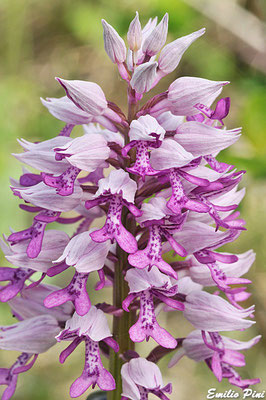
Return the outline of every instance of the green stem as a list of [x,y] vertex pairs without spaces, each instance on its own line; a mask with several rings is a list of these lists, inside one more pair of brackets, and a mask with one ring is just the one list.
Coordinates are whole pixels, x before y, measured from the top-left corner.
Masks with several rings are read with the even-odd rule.
[[[134,350],[134,343],[130,340],[129,333],[129,329],[134,322],[134,313],[130,312],[124,312],[122,316],[113,318],[113,337],[119,344],[119,352],[115,353],[112,349],[110,359],[110,370],[116,381],[116,389],[113,391],[108,393],[108,400],[121,400],[122,386],[121,370],[123,362],[121,355],[128,350]],[[113,304],[117,307],[121,308],[123,299],[128,295],[128,287],[127,283],[124,279],[123,271],[127,262],[127,253],[123,251],[119,246],[117,251],[118,261],[115,266],[115,274],[113,288]]]

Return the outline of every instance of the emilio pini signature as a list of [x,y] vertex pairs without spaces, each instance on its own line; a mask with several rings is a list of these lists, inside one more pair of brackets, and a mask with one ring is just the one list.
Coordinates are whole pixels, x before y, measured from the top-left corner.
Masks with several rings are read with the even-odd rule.
[[207,393],[206,399],[239,399],[243,400],[248,399],[264,399],[266,395],[266,390],[260,391],[253,390],[249,388],[243,390],[241,394],[235,391],[230,389],[223,392],[219,392],[216,388],[210,388]]

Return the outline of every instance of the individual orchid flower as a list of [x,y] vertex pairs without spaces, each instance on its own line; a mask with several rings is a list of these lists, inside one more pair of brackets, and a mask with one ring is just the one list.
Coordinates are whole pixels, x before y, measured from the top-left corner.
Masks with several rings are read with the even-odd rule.
[[56,343],[55,337],[60,330],[57,320],[50,315],[38,315],[24,320],[9,326],[1,326],[0,329],[1,334],[0,341],[0,348],[6,350],[19,351],[23,353],[17,358],[15,363],[9,368],[0,368],[0,385],[6,385],[7,387],[2,396],[2,400],[9,400],[13,395],[16,389],[18,376],[20,373],[28,371],[34,364],[39,354],[46,351]]
[[200,156],[206,156],[210,154],[216,153],[228,147],[237,141],[240,137],[241,128],[238,128],[230,130],[223,129],[219,130],[214,127],[195,121],[188,121],[190,122],[185,122],[177,127],[176,134],[174,138],[185,150],[193,154],[194,157],[196,158]]
[[[211,359],[206,360],[207,365],[209,366],[218,380],[221,381],[223,377],[228,378],[230,383],[244,389],[248,387],[253,384],[259,383],[261,379],[242,379],[239,374],[235,371],[233,367],[241,367],[245,366],[245,359],[243,355],[233,348],[234,349],[230,349],[230,344],[228,349],[222,338],[218,332],[210,332],[208,333],[212,343],[208,342],[206,333],[202,330],[202,336],[205,344],[209,347],[213,348],[214,352]],[[260,336],[251,340],[252,345],[256,344],[259,340]],[[237,343],[235,347],[239,346],[239,343]],[[246,348],[247,343],[245,343],[244,348]]]
[[14,194],[25,201],[29,202],[35,206],[51,211],[60,212],[66,212],[74,210],[80,203],[82,195],[82,190],[77,182],[74,185],[74,190],[71,195],[62,197],[57,195],[56,191],[53,188],[46,185],[42,182],[41,182],[36,185],[26,188],[12,188]]
[[122,64],[126,59],[126,48],[125,44],[123,40],[118,34],[114,28],[103,19],[102,22],[103,27],[104,31],[104,40],[105,50],[108,55],[113,62],[113,63]]
[[260,379],[242,379],[239,374],[235,371],[233,367],[243,367],[245,364],[244,356],[238,350],[245,350],[250,348],[260,340],[261,336],[257,336],[247,342],[243,342],[220,335],[218,332],[208,332],[197,330],[190,333],[182,342],[182,347],[178,349],[169,364],[169,368],[173,366],[185,355],[198,362],[204,360],[220,382],[223,378],[227,378],[230,383],[243,389],[249,386],[260,382]]
[[148,148],[157,148],[162,142],[164,138],[165,131],[158,123],[155,118],[148,115],[140,117],[138,120],[133,120],[130,125],[129,136],[131,142],[122,149],[122,153],[125,157],[132,148],[136,147],[136,157],[135,164],[131,167],[127,168],[128,172],[141,176],[144,181],[146,175],[150,176],[158,174],[158,171],[154,170],[150,165]]
[[135,17],[131,22],[128,29],[127,38],[129,46],[129,48],[133,53],[138,51],[141,47],[142,41],[142,34],[141,25],[139,19],[139,15],[137,11]]
[[28,244],[27,240],[23,241],[10,245],[10,240],[6,243],[2,241],[0,243],[2,250],[4,253],[7,260],[12,264],[22,268],[26,266],[35,271],[45,272],[52,266],[52,262],[61,255],[64,249],[69,241],[69,237],[64,231],[54,230],[48,230],[44,233],[42,245],[42,250],[36,258],[32,259],[28,257],[26,251]]
[[33,223],[31,227],[22,231],[12,233],[7,240],[13,245],[22,241],[30,239],[26,250],[28,258],[35,258],[41,253],[42,246],[45,230],[47,223],[51,223],[56,221],[60,215],[60,212],[57,212],[45,210],[34,217]]
[[85,316],[80,316],[75,313],[71,319],[67,321],[65,329],[61,331],[57,338],[58,341],[73,341],[60,355],[60,362],[64,363],[67,358],[83,340],[85,343],[85,363],[83,372],[81,376],[75,380],[70,389],[70,397],[75,398],[81,395],[92,385],[93,388],[98,385],[100,389],[107,391],[115,389],[115,381],[111,374],[103,367],[100,356],[99,349],[99,342],[104,341],[108,346],[112,347],[115,351],[119,350],[118,345],[113,338],[108,326],[107,319],[102,311],[93,306]]
[[[214,232],[212,227],[208,227],[200,222],[192,221],[188,223],[184,231],[189,235],[189,232],[192,225],[197,226],[199,232],[201,231],[205,231],[205,239],[198,237],[199,241],[195,240],[190,248],[187,247],[188,254],[193,254],[200,263],[206,264],[209,269],[213,278],[221,289],[226,291],[228,287],[225,281],[226,277],[216,264],[216,261],[220,261],[227,264],[235,263],[238,259],[236,255],[213,252],[214,249],[221,246],[226,243],[230,242],[239,236],[239,232],[242,228],[242,223],[240,219],[239,222],[234,220],[235,216],[228,216],[222,221],[219,216],[214,215],[214,218],[217,224],[225,227],[230,228],[228,232],[224,233],[217,231],[217,226]],[[179,234],[177,233],[174,238],[181,243],[184,238],[179,238]],[[223,221],[231,223],[231,221],[233,222],[232,227],[229,225],[224,226]],[[249,283],[248,281],[242,280],[237,283]],[[232,284],[235,279],[232,278],[227,281],[227,284],[230,280]],[[224,207],[223,209],[228,210],[229,208]],[[192,249],[193,245],[197,246],[193,249]],[[213,235],[216,231],[217,235]],[[202,248],[200,243],[202,240]]]
[[74,80],[65,80],[60,78],[56,78],[57,80],[62,86],[66,92],[67,97],[79,108],[87,113],[93,116],[98,118],[92,122],[97,122],[106,127],[107,129],[116,130],[114,123],[120,124],[127,127],[127,124],[123,117],[122,117],[115,111],[112,108],[108,103],[102,90],[96,83],[84,81]]
[[143,358],[139,357],[140,358],[132,358],[129,362],[124,364],[121,371],[123,388],[122,399],[124,400],[128,399],[135,400],[148,400],[149,393],[151,393],[163,400],[170,400],[165,394],[171,394],[172,390],[171,383],[163,387],[162,376],[159,367],[155,364]]
[[189,77],[182,77],[175,80],[169,87],[165,96],[149,109],[149,113],[154,116],[160,115],[162,112],[169,111],[175,115],[190,116],[198,113],[195,106],[197,103],[205,104],[208,108],[220,94],[224,86],[230,82],[223,81],[217,82],[201,78]]
[[[241,215],[238,211],[232,212],[237,208],[238,204],[243,198],[243,191],[236,195],[235,194],[235,190],[243,174],[242,170],[238,173],[233,172],[228,174],[222,173],[220,178],[204,187],[191,188],[187,188],[190,198],[194,199],[209,208],[207,211],[210,218],[215,222],[217,231],[221,227],[228,229],[245,230],[245,221],[237,218]],[[195,218],[195,213],[190,213],[191,217],[198,221],[207,222],[209,223],[209,217],[205,215],[200,217],[198,216]],[[226,201],[223,200],[219,205],[219,198],[223,199],[226,194]],[[195,170],[193,174],[197,175],[199,171]]]
[[148,37],[146,37],[144,41],[142,46],[142,50],[145,55],[149,57],[151,57],[158,53],[161,49],[165,43],[167,37],[168,29],[168,14],[166,13],[160,22],[151,32]]
[[[182,56],[187,49],[194,41],[205,33],[205,29],[202,29],[191,34],[177,39],[164,47],[161,52],[157,63],[154,62],[155,57],[165,42],[168,28],[168,14],[165,15],[160,23],[156,26],[156,21],[150,20],[144,29],[142,31],[137,12],[136,16],[131,23],[129,28],[128,35],[129,50],[128,55],[128,67],[131,71],[135,65],[135,70],[133,76],[134,79],[130,82],[132,87],[139,93],[149,90],[150,87],[154,87],[159,81],[163,77],[173,71],[178,65]],[[142,66],[146,69],[146,64],[148,69],[151,64],[153,72],[149,77],[150,83],[148,88],[141,90],[138,81],[141,80],[140,73]]]
[[219,289],[226,292],[231,294],[241,292],[243,289],[240,287],[232,289],[227,285],[234,284],[249,284],[252,282],[247,279],[241,278],[241,276],[248,272],[255,259],[255,253],[251,250],[236,256],[238,260],[236,262],[228,264],[222,262],[216,261],[210,264],[203,264],[197,261],[195,257],[190,257],[190,263],[189,274],[194,281],[203,285],[204,286],[213,286],[216,284]]
[[179,38],[163,47],[163,48],[158,59],[158,63],[156,63],[156,76],[152,80],[151,84],[151,88],[157,85],[161,78],[162,78],[176,69],[184,53],[187,49],[194,41],[205,33],[205,29],[204,28],[197,31],[192,33],[192,34]]
[[145,39],[149,36],[156,26],[157,24],[157,16],[153,20],[151,17],[142,30],[141,25],[139,21],[138,15],[137,13],[134,19],[131,23],[128,32],[130,35],[132,30],[131,26],[137,25],[137,33],[135,33],[137,42],[137,48],[132,49],[131,43],[128,38],[129,43],[129,47],[127,57],[127,66],[129,71],[133,71],[136,65],[141,65],[147,58],[142,50]]
[[60,326],[71,317],[74,311],[73,305],[69,302],[54,308],[50,309],[44,306],[43,302],[46,297],[51,293],[60,288],[53,285],[39,284],[41,285],[24,288],[20,293],[20,297],[12,298],[8,303],[12,310],[13,315],[15,315],[19,320],[23,320],[28,319],[32,317],[44,314],[53,316],[58,322]]
[[60,262],[65,261],[66,265],[75,267],[76,271],[70,283],[66,288],[54,291],[48,295],[44,301],[44,305],[48,308],[52,308],[63,304],[69,301],[74,303],[77,314],[81,316],[87,314],[91,306],[90,300],[87,291],[86,286],[89,275],[92,271],[98,271],[100,279],[97,289],[101,289],[105,283],[103,268],[106,257],[110,247],[110,242],[97,243],[90,238],[91,230],[77,235],[68,243],[61,257],[60,257],[55,261],[60,263]]
[[104,41],[104,47],[107,54],[113,63],[117,64],[118,69],[120,74],[123,79],[128,80],[128,72],[125,64],[127,51],[124,41],[119,35],[115,29],[102,18],[103,33]]
[[[200,197],[205,201],[207,200],[210,207],[209,213],[202,214],[198,214],[194,212],[190,212],[187,220],[196,220],[205,223],[209,225],[213,223],[213,219],[217,219],[217,212],[219,209],[218,219],[217,221],[219,225],[226,217],[230,216],[242,200],[245,194],[245,187],[239,190],[237,185],[232,188],[232,189],[228,191],[228,188],[224,188],[224,194],[222,190],[217,196],[211,196],[209,192],[200,194]],[[214,212],[211,216],[212,208]],[[224,227],[228,228],[229,226]]]
[[[141,53],[142,62],[138,63],[139,55],[133,52],[133,65],[136,61],[138,66],[135,66],[134,70],[130,84],[131,88],[135,91],[135,100],[141,100],[143,93],[148,92],[156,83],[156,79],[158,64],[154,59],[154,56],[159,52],[161,48],[164,44],[166,40],[168,29],[168,14],[166,13],[159,24],[152,29],[148,29],[145,34],[142,35]],[[140,42],[139,45],[140,48]]]
[[184,305],[185,307],[184,312],[184,317],[198,329],[205,330],[210,332],[223,331],[230,331],[246,329],[255,323],[254,321],[246,320],[247,317],[251,316],[254,311],[254,306],[241,310],[235,307],[219,296],[202,291],[194,291],[187,295]]
[[170,73],[175,70],[179,63],[184,53],[191,44],[205,33],[205,28],[204,28],[185,36],[181,37],[170,43],[165,46],[162,50],[159,57],[158,61],[158,65],[159,69],[158,73],[164,76]]
[[[210,263],[218,261],[230,264],[235,262],[238,260],[237,256],[228,254],[220,253],[212,251],[225,244],[229,243],[239,236],[239,231],[235,230],[230,230],[226,232],[217,231],[212,227],[197,221],[184,222],[182,233],[177,231],[174,234],[174,239],[182,246],[184,246],[188,255],[194,255],[199,262],[204,263]],[[164,251],[170,250],[170,245],[168,244],[164,246]]]
[[116,170],[111,172],[108,178],[104,178],[99,181],[99,188],[95,195],[95,199],[86,201],[86,207],[89,209],[94,206],[103,203],[109,202],[109,209],[104,227],[91,233],[91,238],[96,242],[100,243],[110,239],[112,242],[115,238],[121,248],[129,253],[134,253],[137,249],[137,242],[133,235],[125,229],[121,222],[122,209],[125,205],[134,216],[139,216],[141,213],[139,209],[134,205],[134,199],[137,186],[135,182],[131,179],[130,179],[128,174],[122,170]]
[[[192,147],[197,152],[201,146],[202,148],[202,154],[206,162],[217,172],[223,172],[232,169],[234,166],[221,162],[217,161],[216,157],[220,150],[221,150],[229,145],[230,138],[233,141],[238,139],[241,128],[231,130],[221,129],[221,125],[224,125],[223,120],[229,112],[230,104],[230,98],[223,98],[217,102],[215,110],[212,110],[202,104],[197,104],[195,107],[203,113],[187,117],[187,121],[191,121],[188,126],[184,125],[180,125],[177,129],[178,134],[186,133],[187,130],[191,130],[192,136],[194,136]],[[192,130],[195,134],[198,128],[202,133],[200,140],[197,136],[193,135]],[[181,139],[182,143],[183,136],[176,135],[177,140]],[[210,154],[204,154],[209,147]],[[206,136],[207,132],[211,135],[204,139],[204,136]],[[186,141],[186,137],[184,137],[185,141],[185,148],[188,144]],[[228,135],[223,136],[223,133],[228,133]],[[218,134],[219,130],[222,136]],[[220,127],[217,123],[221,123]],[[205,140],[205,146],[203,145]]]
[[61,147],[54,147],[55,154],[55,158],[60,161],[66,159],[71,166],[66,169],[60,176],[56,177],[46,174],[42,174],[43,180],[46,185],[56,188],[58,194],[62,196],[68,196],[74,193],[74,184],[77,177],[81,170],[92,172],[102,165],[105,160],[109,157],[110,151],[109,147],[107,146],[107,142],[102,135],[92,134],[76,138],[66,143],[66,145]]
[[109,157],[110,151],[106,140],[103,136],[96,133],[91,133],[90,135],[86,134],[80,137],[74,139],[68,142],[63,146],[53,148],[56,154],[56,158],[60,160],[66,158],[69,164],[75,167],[85,171],[90,172],[94,171]]
[[182,303],[176,300],[170,298],[177,293],[177,285],[172,285],[169,277],[159,272],[154,266],[149,272],[148,269],[140,270],[134,268],[127,271],[125,278],[129,282],[130,291],[128,296],[123,302],[123,307],[125,311],[129,311],[128,307],[131,302],[138,297],[140,297],[140,311],[138,320],[129,330],[130,339],[134,342],[141,342],[145,339],[148,340],[150,336],[160,345],[167,348],[175,348],[177,344],[176,340],[164,329],[160,327],[156,319],[153,298],[153,296],[175,309],[181,310],[185,309]]
[[47,224],[58,220],[61,212],[66,211],[71,211],[77,207],[80,204],[82,191],[79,185],[75,183],[73,195],[65,196],[60,202],[60,197],[53,191],[55,190],[42,182],[27,188],[12,188],[14,194],[27,202],[31,202],[35,206],[43,209],[39,214],[35,216],[31,227],[22,231],[12,233],[7,240],[14,244],[26,240],[31,239],[28,245],[27,253],[30,258],[34,258],[38,256],[41,251],[44,233]]
[[54,117],[66,123],[65,127],[60,131],[59,136],[64,136],[68,137],[71,133],[73,128],[77,125],[81,125],[93,123],[99,123],[106,128],[114,132],[117,132],[117,128],[109,119],[104,117],[101,115],[94,115],[90,112],[84,111],[80,108],[71,100],[66,96],[59,98],[51,98],[41,99],[42,103]]
[[65,232],[51,230],[44,233],[43,246],[39,256],[33,259],[29,258],[27,254],[28,240],[23,241],[12,245],[8,242],[0,241],[0,245],[5,256],[8,261],[19,268],[1,267],[0,270],[0,280],[11,282],[7,285],[2,287],[0,291],[0,299],[4,302],[8,301],[16,296],[24,287],[26,281],[30,279],[33,274],[38,271],[45,273],[52,264],[53,259],[59,256],[69,241],[69,237]]
[[[182,257],[186,256],[186,250],[175,240],[173,235],[175,231],[181,230],[185,221],[186,215],[179,217],[167,215],[167,208],[164,199],[154,199],[149,203],[143,204],[142,215],[137,220],[144,226],[148,227],[149,231],[149,239],[147,245],[144,250],[139,250],[133,254],[130,254],[128,258],[130,265],[140,269],[147,267],[150,269],[155,266],[161,271],[177,280],[177,274],[167,262],[163,260],[162,256],[163,248],[162,242],[165,237],[170,244],[171,248]],[[160,206],[162,211],[158,213]]]
[[184,179],[194,184],[201,186],[205,186],[209,184],[209,180],[189,174],[187,171],[198,167],[201,158],[195,159],[192,153],[187,152],[184,148],[172,139],[166,139],[161,146],[157,149],[152,150],[150,160],[152,168],[156,166],[157,170],[163,171],[170,183],[172,190],[171,196],[167,204],[167,207],[176,214],[181,214],[182,209],[185,208],[193,211],[205,213],[209,211],[209,206],[191,198],[186,193],[182,181]]

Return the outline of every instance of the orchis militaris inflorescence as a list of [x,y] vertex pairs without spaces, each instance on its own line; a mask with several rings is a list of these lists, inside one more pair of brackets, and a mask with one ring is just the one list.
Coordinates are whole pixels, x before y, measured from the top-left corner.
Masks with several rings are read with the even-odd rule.
[[[149,20],[142,30],[137,13],[130,25],[127,36],[129,49],[113,27],[103,20],[105,50],[127,85],[128,116],[113,102],[107,101],[103,91],[97,83],[56,78],[67,94],[60,98],[49,98],[41,101],[52,115],[66,124],[57,136],[42,142],[19,141],[25,152],[14,156],[27,166],[37,169],[40,173],[24,169],[19,181],[12,180],[12,192],[23,201],[19,208],[33,215],[32,225],[25,230],[5,236],[1,246],[6,258],[15,267],[0,267],[0,280],[9,282],[0,289],[0,300],[8,303],[18,322],[10,326],[1,326],[0,349],[18,350],[21,354],[11,367],[0,369],[0,383],[7,386],[1,400],[8,400],[13,396],[19,374],[31,368],[39,355],[61,340],[71,343],[61,353],[59,362],[63,363],[79,344],[85,343],[85,363],[83,372],[71,385],[70,396],[79,397],[91,386],[108,392],[108,399],[146,400],[151,393],[164,400],[169,398],[171,384],[163,385],[161,373],[156,363],[166,354],[173,352],[169,367],[174,366],[184,354],[196,361],[204,361],[220,382],[223,378],[243,389],[260,380],[242,378],[234,368],[246,365],[244,357],[239,351],[257,344],[260,336],[243,343],[220,334],[224,331],[245,330],[253,324],[254,305],[244,309],[240,304],[250,296],[245,287],[250,281],[242,277],[250,268],[255,258],[252,250],[237,255],[221,252],[218,248],[236,239],[244,228],[244,222],[235,210],[244,196],[244,189],[237,189],[244,172],[217,160],[218,153],[239,140],[241,128],[227,130],[223,122],[230,109],[230,100],[227,96],[214,103],[227,83],[192,77],[182,77],[175,80],[166,91],[144,101],[143,96],[165,76],[176,68],[185,50],[204,33],[202,29],[165,45],[168,28],[168,14],[157,24],[157,18]],[[184,317],[195,329],[185,338],[175,337],[157,322],[158,312],[174,312],[180,320]],[[113,287],[113,304],[101,303],[91,305],[90,274],[96,271],[100,277],[95,289],[105,291],[105,287]],[[73,269],[73,277],[65,288],[43,284],[43,278],[57,275],[69,268]],[[133,345],[151,339],[157,345],[147,358],[140,357]],[[71,238],[61,230],[47,229],[51,222],[74,225]],[[83,125],[84,134],[73,139],[70,134],[76,125]],[[104,226],[91,228],[93,221],[106,215]],[[101,355],[111,358],[109,372],[103,365]],[[113,329],[112,334],[105,314],[113,315]],[[42,272],[41,280],[33,279],[36,272]],[[177,257],[165,256],[169,251]]]

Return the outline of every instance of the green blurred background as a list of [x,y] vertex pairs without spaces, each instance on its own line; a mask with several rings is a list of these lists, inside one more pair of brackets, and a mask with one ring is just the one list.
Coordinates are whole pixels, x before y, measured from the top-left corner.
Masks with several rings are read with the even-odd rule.
[[[266,254],[265,237],[266,191],[265,170],[266,164],[265,157],[266,54],[263,34],[266,5],[264,0],[223,1],[209,0],[126,0],[8,0],[0,0],[0,119],[1,123],[0,148],[0,164],[1,206],[0,231],[7,234],[10,226],[17,231],[31,224],[30,218],[18,208],[18,198],[13,197],[9,189],[9,176],[19,178],[21,166],[9,153],[20,151],[16,138],[23,138],[34,141],[52,138],[64,124],[54,119],[40,103],[39,97],[61,97],[64,93],[53,77],[58,76],[67,79],[83,79],[97,82],[104,90],[108,99],[117,102],[122,108],[126,108],[126,89],[115,68],[104,52],[102,35],[101,18],[105,19],[117,29],[121,36],[125,36],[130,22],[138,9],[143,26],[153,15],[161,18],[167,10],[170,17],[168,42],[206,26],[207,32],[185,54],[177,70],[160,82],[154,93],[165,90],[171,81],[182,75],[195,76],[216,80],[228,80],[232,83],[224,89],[223,96],[231,96],[232,106],[227,122],[228,128],[243,126],[243,135],[239,143],[223,153],[223,160],[232,163],[239,169],[248,169],[242,184],[247,187],[247,194],[240,208],[247,223],[248,231],[243,233],[236,243],[227,247],[231,252],[243,252],[252,247],[257,252],[257,259],[248,277],[254,280],[251,289],[253,295],[246,305],[255,303],[257,308],[256,316],[257,324],[246,332],[239,333],[237,337],[244,340],[266,331],[265,301],[266,273],[264,263]],[[40,357],[32,371],[20,376],[17,391],[14,398],[20,400],[46,400],[69,399],[68,389],[72,381],[80,374],[83,367],[83,348],[76,351],[63,367],[58,364],[58,355],[63,346],[59,346]],[[205,399],[209,387],[216,387],[218,391],[230,389],[226,381],[219,384],[204,364],[197,364],[185,358],[175,367],[168,371],[166,367],[169,357],[160,364],[165,376],[165,381],[172,380],[175,387],[171,399],[184,400],[188,398]],[[247,366],[240,371],[244,377],[262,377],[262,383],[255,390],[264,390],[266,371],[265,338],[247,354]],[[160,315],[161,323],[168,325],[173,336],[184,336],[192,327],[184,323],[183,319],[176,320],[176,314]],[[0,351],[1,367],[8,367],[15,359],[16,353]],[[1,305],[1,325],[12,321],[5,305]],[[155,343],[151,341],[147,344],[142,344],[138,348],[147,355]],[[65,273],[65,282],[52,281],[63,286],[69,279],[70,275]],[[7,265],[1,254],[1,265]],[[80,397],[86,399],[87,393]]]

